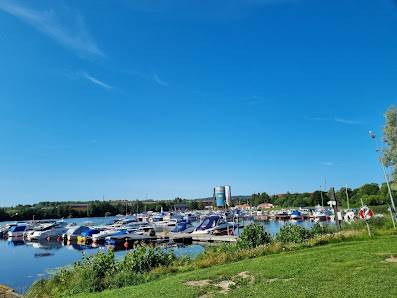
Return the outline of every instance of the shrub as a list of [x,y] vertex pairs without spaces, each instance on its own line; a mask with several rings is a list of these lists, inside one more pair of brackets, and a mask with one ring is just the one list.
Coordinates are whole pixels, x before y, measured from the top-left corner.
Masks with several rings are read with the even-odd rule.
[[276,235],[276,239],[281,242],[284,243],[301,243],[309,239],[310,235],[310,230],[307,229],[298,225],[293,225],[289,224],[281,227],[279,232]]
[[82,254],[82,260],[75,262],[72,270],[63,269],[53,277],[36,283],[29,289],[27,296],[34,297],[39,297],[63,295],[72,295],[81,293],[101,291],[108,288],[113,288],[144,283],[150,276],[143,274],[149,272],[154,268],[161,266],[168,266],[174,262],[176,257],[173,251],[167,252],[156,246],[149,246],[137,245],[134,250],[129,251],[126,255],[123,261],[116,262],[114,251],[110,249],[107,254],[100,251],[89,256],[85,253]]
[[266,230],[263,226],[252,223],[245,227],[238,240],[237,241],[237,245],[239,248],[246,249],[254,248],[260,245],[271,243],[272,239],[270,232],[266,231]]
[[335,228],[332,227],[325,223],[324,224],[316,223],[315,223],[311,229],[311,237],[315,237],[317,235],[332,234],[335,232]]

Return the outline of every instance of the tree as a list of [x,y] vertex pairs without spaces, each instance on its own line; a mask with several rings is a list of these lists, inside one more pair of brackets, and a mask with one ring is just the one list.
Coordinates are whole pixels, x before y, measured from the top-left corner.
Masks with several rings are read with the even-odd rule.
[[[387,184],[384,182],[381,187],[380,186],[379,192],[382,197],[382,199],[386,202],[390,204],[391,203],[390,196],[388,189]],[[393,198],[397,198],[397,191],[392,189],[391,190],[392,196]]]
[[319,191],[318,190],[314,191],[312,198],[312,201],[313,205],[314,205],[320,204],[321,205],[323,200],[322,197],[323,195],[324,197],[324,193],[321,192],[323,191]]
[[376,183],[367,183],[360,187],[359,190],[358,194],[360,197],[364,195],[374,195],[378,194],[379,188],[378,184]]
[[205,207],[202,201],[200,201],[199,200],[197,209],[200,210],[204,210]]
[[198,208],[198,202],[196,201],[190,201],[189,205],[191,206],[189,206],[190,210],[197,210]]
[[269,195],[265,192],[263,192],[263,194],[262,192],[260,196],[261,198],[261,203],[270,203],[270,199]]
[[387,146],[382,148],[383,153],[383,159],[381,162],[387,167],[391,169],[394,182],[392,186],[397,187],[396,182],[397,184],[397,108],[395,105],[391,105],[385,113],[386,123],[382,131],[384,135],[382,138],[383,142],[385,142]]
[[[335,195],[340,199],[341,203],[343,203],[342,202],[347,204],[346,187],[342,187],[342,188],[337,191],[336,191]],[[350,202],[351,204],[352,192],[351,188],[347,188],[347,192],[349,200],[349,204]]]

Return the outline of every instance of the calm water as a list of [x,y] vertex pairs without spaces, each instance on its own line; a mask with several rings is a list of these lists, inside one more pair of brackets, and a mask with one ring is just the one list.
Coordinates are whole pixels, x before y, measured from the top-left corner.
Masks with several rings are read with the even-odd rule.
[[[108,247],[104,246],[97,246],[97,247],[78,245],[79,244],[67,245],[54,241],[32,242],[24,241],[20,239],[12,241],[6,240],[0,240],[0,284],[13,288],[17,293],[24,294],[33,282],[40,278],[48,276],[53,272],[67,265],[73,265],[74,261],[80,260],[83,250],[89,254],[95,253],[99,250],[107,252]],[[255,223],[262,224],[274,235],[278,232],[281,226],[290,222],[294,224],[298,224],[310,228],[313,226],[313,222],[309,221],[296,222],[288,221],[274,221],[255,221]],[[188,252],[192,257],[204,250],[202,246],[198,245],[188,245],[190,246],[173,247],[175,253],[184,255]],[[80,223],[86,221],[91,221],[95,223],[105,222],[106,218],[84,218],[80,219],[67,219],[68,222],[73,222]],[[125,250],[116,251],[116,258],[122,259],[126,252]],[[250,223],[254,221],[245,221],[244,226]],[[116,217],[110,217],[106,220],[117,219]],[[0,222],[0,226],[7,223]]]

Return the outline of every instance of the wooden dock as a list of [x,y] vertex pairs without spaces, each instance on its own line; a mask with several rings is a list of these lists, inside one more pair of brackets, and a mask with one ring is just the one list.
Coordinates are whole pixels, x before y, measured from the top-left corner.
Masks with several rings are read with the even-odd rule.
[[164,234],[158,232],[156,236],[136,235],[132,235],[126,236],[122,235],[115,237],[111,238],[115,240],[115,244],[121,244],[127,241],[131,244],[138,242],[153,243],[158,243],[156,244],[175,242],[175,243],[190,244],[194,242],[210,242],[208,243],[217,242],[235,242],[238,238],[238,236],[225,235],[203,234],[179,233],[168,233]]
[[[238,236],[221,235],[205,234],[201,234],[181,233],[169,233],[165,236],[171,241],[187,244],[190,240],[190,242],[235,242],[238,238]],[[160,234],[157,236],[161,238]]]

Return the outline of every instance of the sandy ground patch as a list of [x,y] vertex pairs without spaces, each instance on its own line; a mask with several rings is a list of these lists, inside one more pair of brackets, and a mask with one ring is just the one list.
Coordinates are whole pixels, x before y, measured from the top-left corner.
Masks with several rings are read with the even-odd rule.
[[[235,285],[236,283],[232,280],[226,280],[212,285],[220,287],[222,289],[218,292],[226,295],[229,291],[231,285]],[[207,279],[206,280],[192,281],[188,281],[184,284],[191,286],[197,286],[201,287],[206,286],[211,284],[211,280]],[[248,271],[244,271],[232,277],[232,279],[237,277],[241,277],[245,279],[250,279],[251,283],[255,280],[254,276],[250,275]],[[200,298],[202,298],[207,297],[207,293],[205,295]]]
[[397,262],[397,258],[394,256],[390,256],[390,257],[385,259],[386,262],[390,262],[395,263]]
[[244,272],[239,273],[237,276],[241,277],[245,279],[245,278],[249,278],[251,281],[252,282],[254,281],[255,277],[252,275],[248,274],[248,271],[244,271]]
[[210,280],[208,278],[207,280],[193,281],[187,281],[186,284],[192,286],[205,286],[210,284]]
[[272,282],[279,281],[277,280],[285,281],[289,281],[294,279],[292,278],[282,279],[276,278],[272,278],[274,279],[267,279],[267,282],[271,283]]
[[223,281],[217,284],[214,285],[221,287],[222,289],[219,293],[227,294],[229,290],[229,286],[231,285],[235,285],[236,284],[232,281]]

